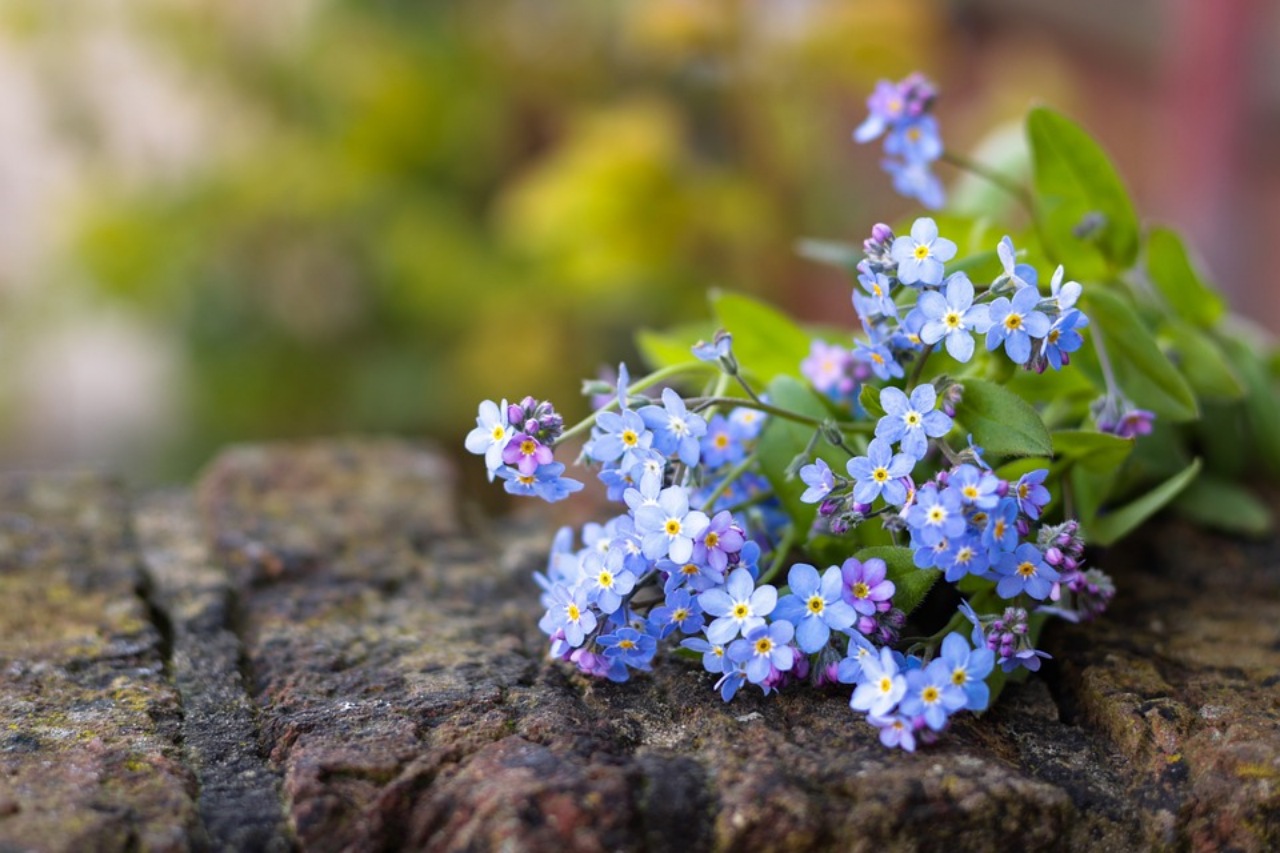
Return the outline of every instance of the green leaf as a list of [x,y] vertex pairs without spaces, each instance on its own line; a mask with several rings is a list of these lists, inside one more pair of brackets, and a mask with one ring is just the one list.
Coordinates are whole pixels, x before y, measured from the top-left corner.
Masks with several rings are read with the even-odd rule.
[[[787,469],[798,455],[804,452],[816,432],[815,428],[774,416],[769,418],[759,440],[757,452],[761,470],[772,486],[784,509],[801,537],[809,531],[816,516],[817,505],[802,503],[799,498],[807,488],[798,476],[787,476]],[[778,376],[766,388],[772,404],[814,418],[823,419],[830,416],[826,403],[800,381],[787,376]],[[833,470],[843,471],[848,455],[822,441],[817,447],[816,454],[826,460]]]
[[1225,312],[1225,304],[1221,297],[1199,276],[1191,262],[1184,244],[1178,234],[1170,229],[1159,227],[1151,230],[1147,239],[1146,267],[1151,283],[1178,316],[1206,328],[1215,324]]
[[864,384],[859,394],[859,402],[870,418],[877,420],[885,415],[885,411],[880,402],[880,390],[869,384]]
[[1244,487],[1206,474],[1200,478],[1193,487],[1183,492],[1172,505],[1179,513],[1199,523],[1231,533],[1262,537],[1271,532],[1273,524],[1272,514],[1266,506]]
[[1248,395],[1244,402],[1244,408],[1250,431],[1261,461],[1272,476],[1280,476],[1280,395],[1277,395],[1273,380],[1263,359],[1249,344],[1237,338],[1224,336],[1219,339],[1221,344],[1231,357],[1248,390]]
[[864,562],[875,557],[881,559],[886,563],[887,571],[886,577],[895,584],[894,605],[908,615],[915,610],[941,575],[938,569],[922,569],[916,566],[909,548],[898,546],[879,546],[864,549],[858,552],[857,559]]
[[761,382],[768,383],[777,375],[798,375],[800,363],[808,356],[810,349],[810,336],[778,309],[756,299],[739,294],[713,292],[711,296],[712,308],[722,327],[732,334],[734,352],[740,364]]
[[[1132,203],[1125,188],[1105,153],[1081,127],[1060,114],[1046,108],[1036,108],[1029,113],[1026,127],[1033,158],[1033,177],[1046,251],[1054,261],[1069,264],[1073,277],[1083,279],[1104,277],[1110,270],[1132,267],[1138,252],[1138,222]],[[1077,237],[1078,230],[1089,216],[1098,221],[1092,233]]]
[[1241,399],[1246,392],[1245,385],[1217,343],[1201,329],[1187,322],[1171,317],[1162,323],[1159,332],[1160,339],[1167,342],[1172,351],[1170,355],[1195,393],[1203,400],[1218,402],[1228,402]]
[[1197,458],[1186,468],[1141,497],[1120,508],[1102,513],[1086,530],[1088,541],[1105,546],[1114,544],[1175,499],[1197,477],[1202,465],[1201,460]]
[[992,382],[976,379],[965,380],[962,400],[956,408],[956,419],[973,437],[975,443],[984,448],[989,456],[1047,456],[1053,452],[1052,438],[1034,408],[1012,392]]
[[[1101,338],[1121,390],[1137,405],[1176,422],[1193,420],[1198,414],[1198,403],[1192,390],[1179,372],[1162,352],[1132,307],[1118,295],[1099,287],[1086,289],[1081,301],[1092,322],[1090,327],[1094,335]],[[1092,364],[1092,358],[1083,361]]]
[[1127,459],[1134,448],[1135,440],[1122,438],[1109,434],[1086,430],[1061,430],[1051,433],[1055,456],[1059,460],[1065,460],[1091,470],[1107,472],[1116,469]]
[[852,273],[864,256],[862,247],[840,242],[809,238],[802,238],[795,243],[795,251],[801,257],[814,262],[836,267]]

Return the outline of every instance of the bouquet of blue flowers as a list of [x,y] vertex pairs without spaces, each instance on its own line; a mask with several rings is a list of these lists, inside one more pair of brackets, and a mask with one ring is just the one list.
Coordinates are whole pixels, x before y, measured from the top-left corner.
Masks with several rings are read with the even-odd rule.
[[[1017,241],[982,222],[917,217],[903,233],[877,223],[861,246],[806,241],[803,252],[849,271],[857,335],[807,330],[763,302],[732,294],[712,294],[713,324],[695,344],[690,330],[641,334],[640,345],[653,371],[637,379],[621,364],[614,382],[587,382],[596,411],[571,428],[545,400],[485,401],[465,445],[511,493],[558,501],[582,489],[553,451],[582,435],[581,457],[624,510],[602,524],[557,533],[545,572],[537,573],[551,655],[588,674],[622,682],[651,667],[661,646],[701,662],[726,702],[750,684],[767,695],[796,684],[843,690],[887,745],[911,749],[938,736],[954,713],[984,711],[1007,679],[1041,667],[1040,630],[1047,618],[1088,621],[1101,615],[1115,592],[1112,580],[1090,562],[1089,544],[1110,544],[1168,505],[1202,521],[1249,531],[1269,522],[1265,509],[1224,475],[1200,470],[1222,454],[1201,440],[1201,408],[1233,418],[1265,464],[1280,469],[1280,434],[1265,356],[1225,328],[1221,301],[1195,272],[1177,235],[1161,229],[1141,234],[1128,196],[1100,150],[1077,125],[1044,108],[1028,116],[1033,186],[944,150],[933,115],[934,88],[917,75],[877,86],[855,140],[885,138],[886,166],[899,190],[936,209],[946,200],[933,166],[942,161],[989,178],[1021,204],[1028,225]],[[1221,500],[1245,509],[1223,520]],[[1196,480],[1209,484],[1210,499],[1197,497]]]

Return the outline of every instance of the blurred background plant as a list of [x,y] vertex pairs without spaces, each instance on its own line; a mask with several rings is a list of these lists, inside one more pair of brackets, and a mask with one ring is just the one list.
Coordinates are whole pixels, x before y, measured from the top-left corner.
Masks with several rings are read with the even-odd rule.
[[186,478],[224,442],[363,430],[434,436],[453,447],[473,422],[476,398],[531,393],[558,400],[573,420],[578,380],[596,367],[630,357],[634,329],[704,317],[710,285],[762,294],[806,320],[852,317],[842,276],[799,259],[792,246],[804,234],[857,241],[874,221],[899,219],[916,208],[893,195],[873,152],[849,142],[874,81],[920,68],[944,89],[940,117],[949,146],[971,149],[1016,172],[1026,159],[1016,132],[979,138],[1041,97],[1077,115],[1114,154],[1140,203],[1193,234],[1238,307],[1276,328],[1277,298],[1267,235],[1280,234],[1280,155],[1274,142],[1280,78],[1265,35],[1280,32],[1278,10],[1257,0],[1061,4],[924,0],[800,1],[581,0],[427,3],[330,0],[5,0],[0,18],[0,334],[0,438],[10,461],[114,464],[142,482]]

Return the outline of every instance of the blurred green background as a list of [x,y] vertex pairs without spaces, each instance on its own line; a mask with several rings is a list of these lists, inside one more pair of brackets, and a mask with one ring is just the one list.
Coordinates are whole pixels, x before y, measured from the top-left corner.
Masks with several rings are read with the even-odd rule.
[[[186,478],[227,441],[355,432],[432,436],[457,447],[482,397],[549,396],[573,420],[585,411],[577,386],[600,365],[631,357],[635,329],[702,317],[709,286],[759,293],[808,319],[853,323],[842,281],[793,254],[800,235],[859,240],[872,223],[913,213],[878,171],[879,149],[849,142],[874,80],[923,69],[945,92],[940,114],[948,143],[967,149],[1040,97],[1080,116],[1115,153],[1146,210],[1201,211],[1162,183],[1160,171],[1223,156],[1218,149],[1153,153],[1153,134],[1192,106],[1161,46],[1200,5],[1143,3],[1094,21],[1087,1],[1065,19],[1050,4],[908,0],[825,2],[514,0],[466,3],[180,0],[3,0],[0,11],[0,278],[0,439],[10,464],[89,463],[118,466],[142,483]],[[1274,122],[1273,95],[1264,90],[1239,105],[1235,122]],[[1250,164],[1249,188],[1280,178],[1274,150]],[[1259,201],[1250,227],[1267,228],[1272,208]],[[1223,262],[1248,271],[1251,260],[1222,247]]]

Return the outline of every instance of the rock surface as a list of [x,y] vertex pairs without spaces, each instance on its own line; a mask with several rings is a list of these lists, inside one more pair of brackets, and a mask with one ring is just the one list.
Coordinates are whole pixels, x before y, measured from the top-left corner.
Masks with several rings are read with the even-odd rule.
[[847,696],[796,692],[766,700],[750,690],[726,707],[701,669],[670,660],[628,685],[589,681],[545,660],[531,570],[542,566],[550,530],[517,522],[468,530],[457,519],[449,470],[436,456],[403,442],[349,442],[234,448],[213,463],[193,491],[152,495],[131,504],[109,482],[89,477],[11,477],[0,480],[0,701],[0,850],[372,850],[1059,849],[1273,849],[1280,845],[1280,549],[1275,542],[1248,546],[1167,525],[1108,561],[1121,590],[1111,614],[1095,626],[1050,631],[1055,661],[1039,678],[1011,687],[983,720],[959,718],[942,744],[910,755],[887,751],[847,707]]

